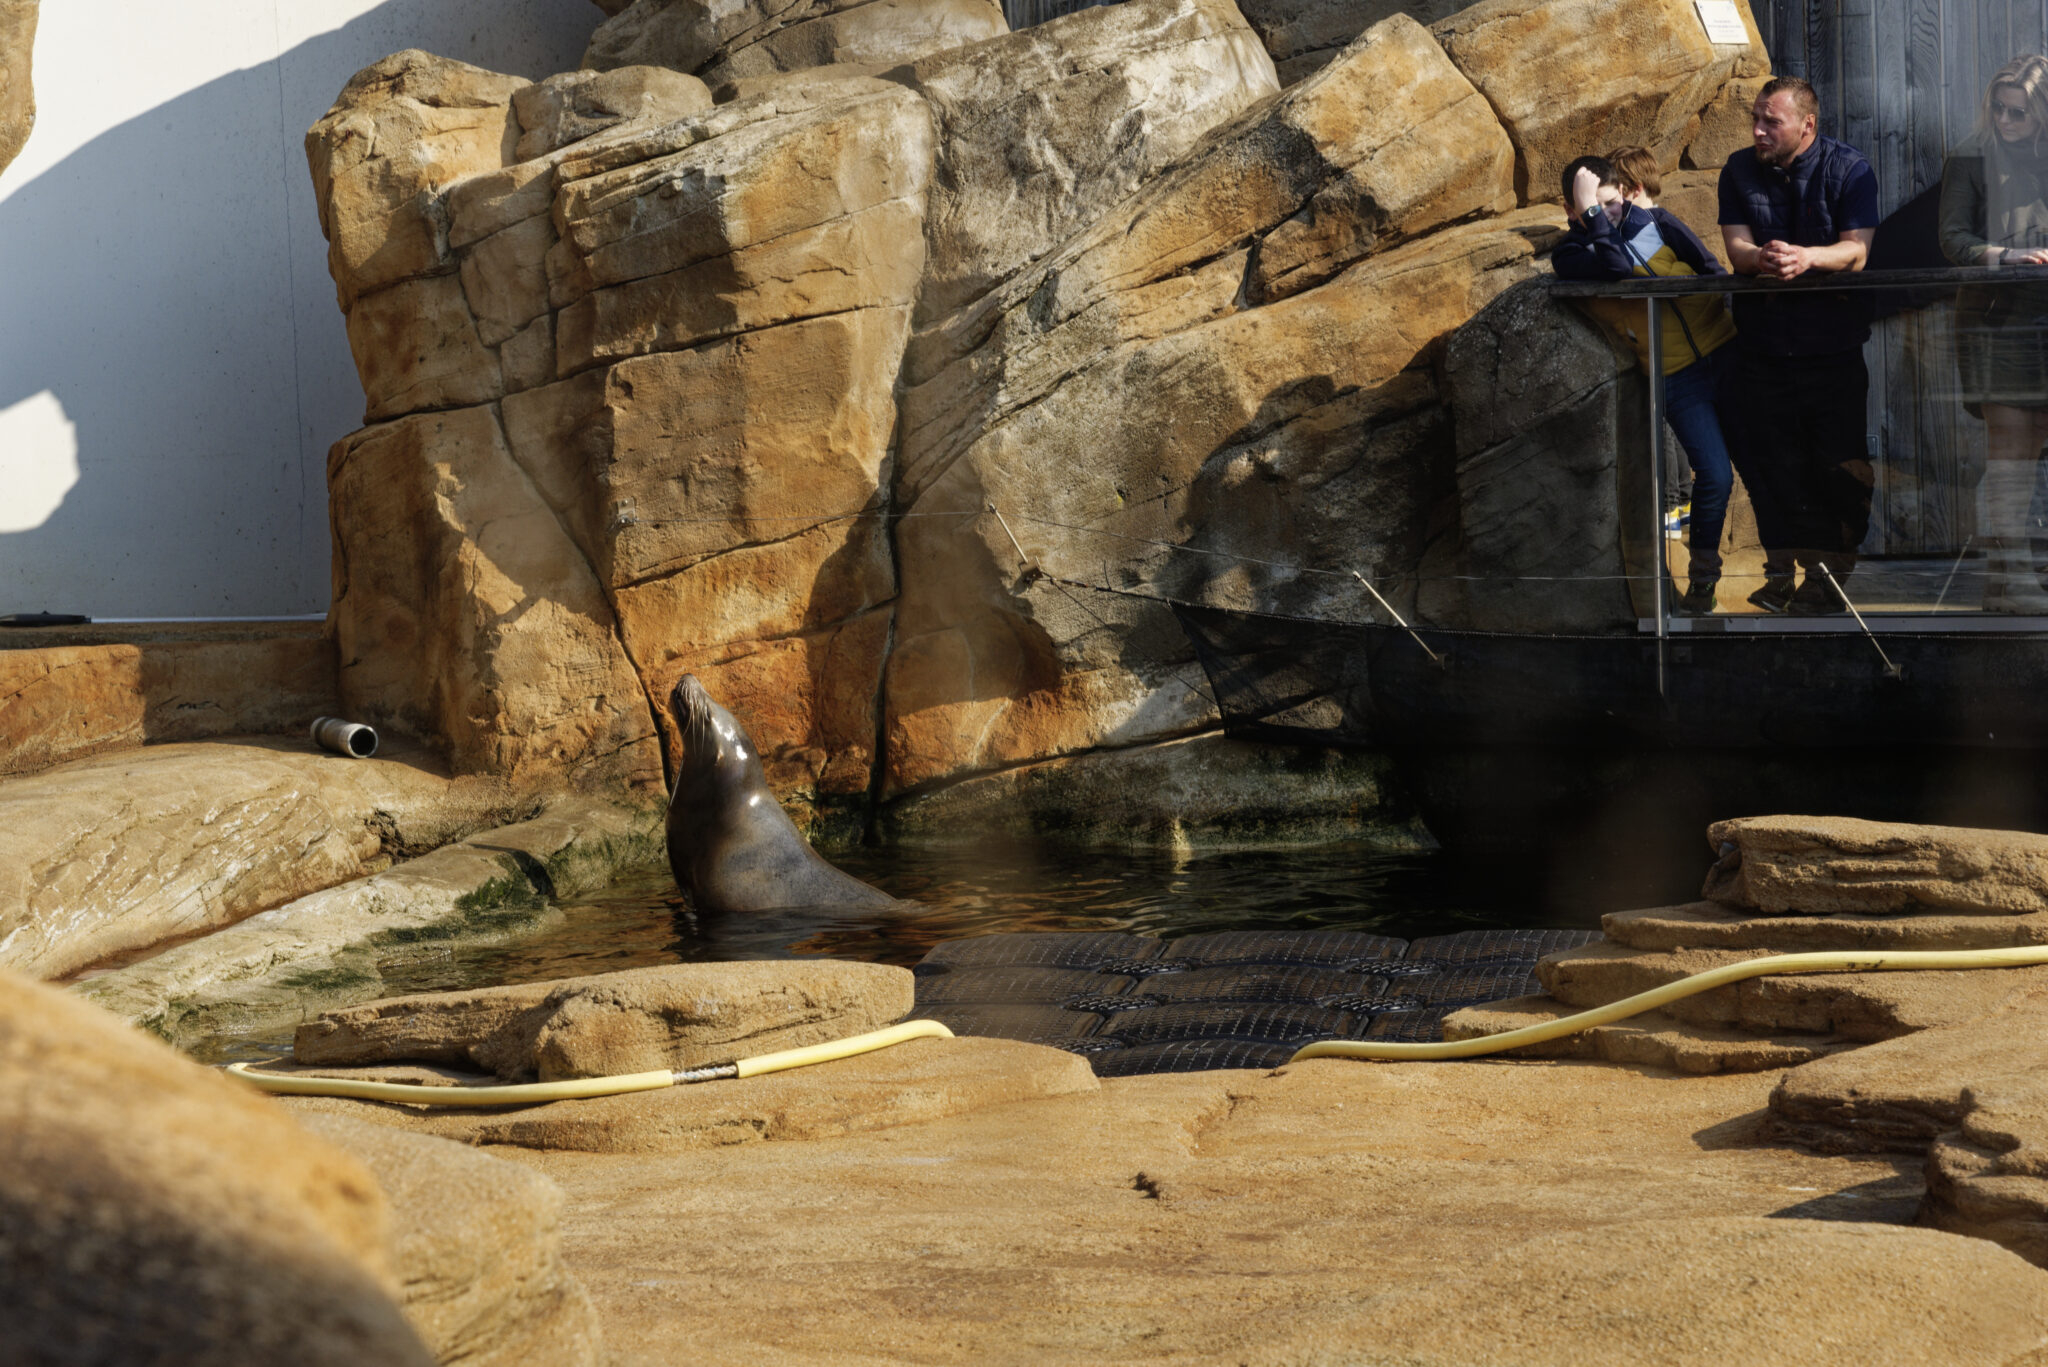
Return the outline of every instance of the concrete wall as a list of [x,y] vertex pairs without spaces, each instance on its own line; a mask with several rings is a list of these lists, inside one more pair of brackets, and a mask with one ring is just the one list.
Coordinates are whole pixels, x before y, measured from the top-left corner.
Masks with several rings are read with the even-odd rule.
[[329,444],[360,425],[363,405],[333,295],[301,141],[352,73],[395,50],[416,46],[493,69],[535,77],[574,67],[601,13],[587,0],[61,0],[43,5],[33,64],[39,118],[23,152],[0,178],[0,613],[45,609],[110,617],[285,615],[325,611],[329,595],[324,460]]

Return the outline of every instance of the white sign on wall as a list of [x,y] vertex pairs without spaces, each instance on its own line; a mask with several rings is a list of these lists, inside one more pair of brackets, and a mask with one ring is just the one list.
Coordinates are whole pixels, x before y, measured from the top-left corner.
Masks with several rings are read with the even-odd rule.
[[1714,44],[1747,45],[1749,41],[1748,32],[1738,8],[1733,0],[1695,0],[1695,6],[1707,37]]

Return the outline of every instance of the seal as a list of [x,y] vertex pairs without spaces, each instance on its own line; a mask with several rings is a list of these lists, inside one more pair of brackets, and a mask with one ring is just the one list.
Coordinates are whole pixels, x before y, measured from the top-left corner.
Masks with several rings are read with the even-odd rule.
[[685,674],[672,691],[668,707],[682,739],[682,753],[665,825],[668,859],[677,883],[700,911],[743,912],[814,906],[883,908],[897,905],[897,900],[835,868],[816,853],[787,816],[766,781],[753,743],[731,714],[708,694],[694,675]]

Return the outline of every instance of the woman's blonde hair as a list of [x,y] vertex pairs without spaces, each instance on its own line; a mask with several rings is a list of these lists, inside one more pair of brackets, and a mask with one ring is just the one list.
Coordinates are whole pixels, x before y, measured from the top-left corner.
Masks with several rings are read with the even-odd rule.
[[2034,53],[2014,59],[1999,70],[1987,85],[1979,118],[1979,131],[1987,140],[1996,136],[1996,121],[1994,116],[1995,92],[2002,87],[2015,89],[2024,95],[2035,125],[2034,143],[2037,149],[2048,143],[2048,58]]

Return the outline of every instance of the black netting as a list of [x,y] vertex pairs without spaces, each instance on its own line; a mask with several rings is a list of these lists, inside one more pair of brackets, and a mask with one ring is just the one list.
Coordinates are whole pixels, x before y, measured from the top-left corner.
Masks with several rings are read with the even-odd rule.
[[1359,932],[1325,931],[1229,931],[1185,937],[1166,944],[1163,961],[1189,961],[1204,965],[1271,964],[1338,967],[1354,961],[1365,962],[1401,958],[1407,944],[1402,940]]
[[1163,999],[1155,995],[1140,993],[1128,993],[1113,995],[1085,992],[1062,1000],[1061,1006],[1067,1011],[1106,1013],[1123,1013],[1151,1008],[1163,1004]]
[[942,943],[933,948],[919,965],[918,969],[955,971],[971,967],[1014,966],[1091,970],[1115,960],[1149,961],[1158,957],[1162,943],[1156,938],[1112,932],[1023,932],[988,935]]
[[1517,959],[1531,961],[1550,953],[1583,945],[1601,938],[1598,931],[1571,929],[1496,929],[1464,932],[1418,939],[1409,946],[1409,959],[1454,964],[1477,961]]
[[1451,1008],[1430,1008],[1418,1012],[1380,1015],[1374,1017],[1363,1038],[1383,1042],[1437,1042],[1441,1040],[1441,1021]]
[[1056,1004],[1083,993],[1102,996],[1120,995],[1136,980],[1102,975],[1083,968],[1053,968],[1022,966],[991,966],[955,969],[946,973],[919,977],[915,984],[917,1010],[941,1004],[967,1003],[984,1004]]
[[1371,981],[1355,974],[1320,968],[1256,964],[1203,968],[1180,974],[1157,976],[1144,980],[1142,992],[1168,1002],[1315,1003],[1318,999],[1345,992],[1371,988]]
[[1353,1018],[1343,1011],[1296,1004],[1180,1003],[1111,1017],[1099,1033],[1132,1046],[1178,1040],[1205,1039],[1259,1040],[1278,1043],[1345,1034],[1354,1026]]
[[970,1035],[1020,1040],[1064,1042],[1096,1034],[1104,1017],[1100,1014],[1067,1010],[1055,1004],[1004,1004],[1000,1005],[957,1003],[918,1008],[921,1017],[937,1020],[958,1035]]
[[1292,1043],[1278,1044],[1230,1039],[1198,1039],[1158,1043],[1105,1051],[1088,1056],[1092,1067],[1099,1076],[1112,1077],[1231,1068],[1273,1069],[1286,1063],[1299,1046]]
[[1543,991],[1529,963],[1452,968],[1437,975],[1395,981],[1390,984],[1389,996],[1415,1000],[1432,1007],[1442,1007],[1446,1009],[1530,995]]

